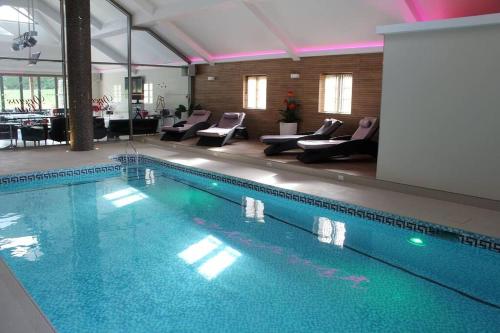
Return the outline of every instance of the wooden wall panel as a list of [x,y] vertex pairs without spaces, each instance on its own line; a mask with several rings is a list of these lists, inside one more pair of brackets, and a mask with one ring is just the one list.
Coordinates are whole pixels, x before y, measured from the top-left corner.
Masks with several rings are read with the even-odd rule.
[[[302,120],[299,124],[299,131],[311,131],[317,129],[325,118],[332,117],[344,121],[343,127],[337,132],[339,135],[350,134],[355,130],[360,119],[365,116],[379,116],[381,97],[383,53],[364,54],[312,57],[303,58],[299,61],[294,61],[290,59],[280,59],[225,63],[220,63],[213,66],[207,65],[197,65],[197,74],[194,80],[194,100],[208,110],[213,112],[212,122],[217,120],[223,112],[247,112],[246,122],[251,138],[257,138],[261,135],[268,134],[279,134],[279,111],[288,90],[294,91],[301,104],[301,116]],[[353,72],[353,92],[352,115],[341,115],[318,113],[319,86],[320,74],[341,72]],[[267,110],[243,110],[243,82],[245,75],[264,74],[268,76],[267,97]],[[301,75],[300,79],[292,80],[289,75],[295,72]],[[207,76],[216,76],[216,81],[208,81]]]

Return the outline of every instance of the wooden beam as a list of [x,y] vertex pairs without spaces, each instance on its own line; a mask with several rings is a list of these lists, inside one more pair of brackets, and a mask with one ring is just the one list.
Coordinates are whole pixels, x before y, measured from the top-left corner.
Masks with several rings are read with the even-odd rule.
[[152,26],[159,22],[172,19],[183,15],[203,12],[204,11],[215,8],[220,5],[225,5],[234,2],[234,0],[213,0],[205,5],[200,5],[198,1],[178,1],[170,3],[164,7],[156,9],[153,15],[142,13],[134,14],[133,21],[134,25],[141,26]]
[[242,4],[270,31],[282,44],[291,58],[296,61],[300,61],[300,58],[287,34],[281,29],[261,10],[257,4],[248,0],[241,0]]
[[51,26],[49,22],[44,15],[45,14],[40,14],[42,15],[39,15],[35,18],[44,31],[46,31],[50,37],[52,37],[54,41],[59,42],[61,41],[60,30],[58,31]]
[[153,16],[156,10],[156,7],[154,3],[153,3],[149,0],[128,0],[131,2],[135,4],[137,8],[138,8],[146,15],[148,15]]
[[118,63],[123,63],[121,64],[127,63],[127,61],[126,57],[121,54],[110,47],[100,40],[92,40],[92,41],[91,45],[114,61]]
[[115,21],[114,21],[104,25],[102,29],[92,34],[92,39],[100,39],[104,38],[111,37],[127,33],[127,28],[126,23],[122,20],[117,20]]
[[135,26],[131,28],[133,29],[132,30],[144,31],[148,33],[159,42],[179,57],[185,62],[188,64],[191,64],[191,60],[183,53],[177,48],[164,39],[151,29],[146,27],[139,27]]
[[160,26],[177,35],[180,39],[194,50],[197,54],[201,58],[208,63],[212,65],[214,64],[213,58],[209,52],[204,48],[196,41],[184,31],[174,23],[170,21],[163,21],[165,22],[158,23],[157,26]]

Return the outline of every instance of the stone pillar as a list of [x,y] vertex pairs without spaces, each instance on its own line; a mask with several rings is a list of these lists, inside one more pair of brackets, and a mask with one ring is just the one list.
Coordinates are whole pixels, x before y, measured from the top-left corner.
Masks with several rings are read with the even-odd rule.
[[68,87],[68,105],[70,130],[71,150],[76,151],[87,151],[94,149],[93,134],[93,118],[91,98],[92,96],[91,63],[91,41],[90,18],[90,0],[65,0],[66,24],[66,44],[67,56],[66,60]]

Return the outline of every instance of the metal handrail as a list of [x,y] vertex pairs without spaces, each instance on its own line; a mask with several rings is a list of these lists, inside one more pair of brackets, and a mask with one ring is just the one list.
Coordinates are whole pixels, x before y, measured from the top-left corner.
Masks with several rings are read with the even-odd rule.
[[138,164],[139,159],[139,155],[138,151],[135,146],[131,141],[127,141],[125,152],[125,153],[128,157],[128,150],[129,146],[132,148],[135,153],[136,174],[137,178],[139,178],[139,167],[138,169],[139,162]]

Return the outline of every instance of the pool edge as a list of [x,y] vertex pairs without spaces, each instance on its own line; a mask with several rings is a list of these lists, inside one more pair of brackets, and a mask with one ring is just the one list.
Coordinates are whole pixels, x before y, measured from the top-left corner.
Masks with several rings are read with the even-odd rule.
[[[31,328],[31,332],[45,332],[56,333],[57,331],[38,305],[24,287],[4,260],[0,256],[0,294],[5,294],[7,295],[0,303],[4,302],[10,304],[16,304],[16,307],[1,307],[7,309],[12,309],[12,311],[4,311],[0,312],[0,331],[13,333],[18,332],[22,333],[27,332],[26,329]],[[31,327],[22,327],[26,325]],[[3,287],[6,290],[2,291]],[[10,320],[5,320],[6,317]],[[10,325],[6,324],[10,322]]]
[[260,192],[318,207],[327,209],[391,226],[406,230],[428,235],[434,237],[454,240],[458,243],[484,250],[488,250],[496,253],[500,253],[500,240],[494,237],[436,223],[429,222],[408,216],[404,216],[384,211],[366,207],[337,200],[266,184],[239,177],[231,176],[215,171],[209,171],[192,166],[188,166],[163,159],[143,154],[116,154],[109,157],[112,160],[123,164],[136,163],[136,157],[139,157],[139,162],[146,162],[155,163],[168,168],[172,168],[181,171],[251,189]]

